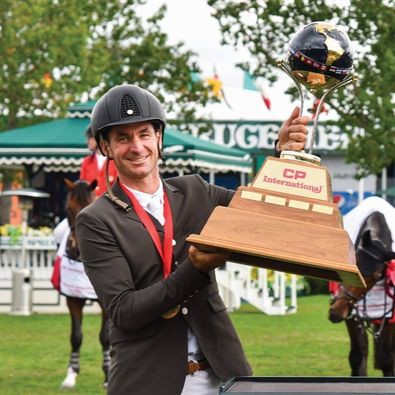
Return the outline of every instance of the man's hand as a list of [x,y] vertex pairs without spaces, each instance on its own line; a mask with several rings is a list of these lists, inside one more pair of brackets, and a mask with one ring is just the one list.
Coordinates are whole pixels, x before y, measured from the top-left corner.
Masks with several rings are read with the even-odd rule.
[[223,266],[226,262],[226,260],[230,257],[230,253],[210,253],[204,252],[199,250],[192,245],[189,249],[189,259],[196,268],[201,271],[206,273],[218,267]]
[[299,107],[295,107],[290,117],[284,122],[279,130],[278,137],[279,142],[277,147],[276,147],[278,151],[290,150],[295,151],[299,151],[303,150],[306,142],[307,136],[308,131],[306,126],[310,119],[308,116],[299,116],[300,111]]

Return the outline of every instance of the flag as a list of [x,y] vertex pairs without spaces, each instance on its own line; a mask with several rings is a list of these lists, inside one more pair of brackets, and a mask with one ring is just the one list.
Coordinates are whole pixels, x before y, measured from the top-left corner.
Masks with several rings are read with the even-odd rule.
[[47,72],[43,75],[42,82],[44,84],[45,88],[49,89],[52,85],[53,81],[52,77],[50,73]]
[[243,85],[243,89],[247,90],[258,91],[258,89],[255,83],[253,76],[249,73],[245,71],[244,72],[244,78]]
[[198,73],[194,71],[193,70],[190,74],[191,80],[193,83],[199,82],[201,81],[201,77],[200,77],[199,73]]
[[260,92],[261,97],[267,109],[270,110],[271,108],[271,102],[269,98],[263,89],[262,85],[258,86],[253,76],[248,72],[244,71],[244,74],[243,89],[248,90],[250,90]]
[[223,95],[222,82],[219,78],[217,74],[215,72],[213,76],[206,79],[207,84],[208,84],[211,89],[213,95],[218,98],[222,98]]
[[194,91],[194,84],[202,83],[202,79],[199,73],[194,71],[190,71],[189,75],[189,79],[187,83],[186,82],[186,87],[181,89],[183,92],[190,91],[188,92]]
[[270,112],[271,109],[271,103],[270,99],[262,88],[262,86],[260,90],[261,96],[261,97],[266,107]]
[[214,66],[214,71],[213,76],[206,79],[205,82],[208,84],[212,91],[212,94],[219,99],[222,99],[229,108],[232,109],[232,108],[227,99],[225,95],[225,93],[223,89],[223,84],[219,77],[215,67]]
[[[317,114],[316,114],[318,107],[320,99],[316,97],[314,101],[311,109],[309,110],[312,114],[312,119],[319,115]],[[320,114],[323,113],[328,113],[328,109],[326,107],[324,102],[321,107]]]

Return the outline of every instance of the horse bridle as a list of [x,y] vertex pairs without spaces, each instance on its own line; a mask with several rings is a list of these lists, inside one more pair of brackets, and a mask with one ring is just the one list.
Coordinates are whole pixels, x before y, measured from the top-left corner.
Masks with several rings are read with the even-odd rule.
[[[360,300],[365,297],[369,289],[368,289],[360,295],[358,297],[353,294],[345,288],[343,284],[340,284],[340,287],[343,292],[341,296],[338,295],[333,297],[330,302],[330,305],[334,304],[337,300],[345,299],[349,306],[349,315],[345,318],[346,320],[351,319],[356,317],[351,313],[355,310],[355,306],[358,302]],[[358,247],[356,252],[361,252],[367,255],[381,264],[387,267],[387,262],[370,250],[364,247]],[[385,247],[383,242],[377,238],[375,241],[379,242]]]
[[337,300],[345,299],[350,307],[349,312],[349,316],[345,318],[347,319],[351,319],[349,318],[353,317],[351,313],[355,306],[358,301],[365,296],[368,291],[367,289],[363,294],[362,294],[358,297],[354,295],[350,292],[346,290],[342,283],[341,285],[340,283],[340,287],[343,292],[343,294],[341,295],[333,296],[330,302],[330,305],[334,304]]

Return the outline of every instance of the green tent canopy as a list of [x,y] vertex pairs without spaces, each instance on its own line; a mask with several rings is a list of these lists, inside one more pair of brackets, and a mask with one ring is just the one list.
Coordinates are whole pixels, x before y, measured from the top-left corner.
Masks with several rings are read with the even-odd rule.
[[194,137],[167,126],[165,130],[164,147],[165,167],[171,166],[184,168],[188,166],[205,170],[228,171],[233,171],[246,173],[250,173],[252,168],[252,161],[249,154],[239,149],[228,148],[217,144]]
[[[13,129],[0,133],[0,166],[9,165],[34,165],[43,166],[45,171],[79,171],[83,157],[89,154],[84,133],[89,123],[89,116],[94,102],[88,102],[74,106],[69,109],[69,117],[65,119],[59,119],[21,128]],[[170,171],[198,169],[205,172],[211,171],[224,172],[232,171],[246,173],[250,173],[252,169],[252,161],[249,154],[241,150],[221,146],[212,142],[203,140],[177,130],[171,127],[166,127],[164,143],[165,171]]]

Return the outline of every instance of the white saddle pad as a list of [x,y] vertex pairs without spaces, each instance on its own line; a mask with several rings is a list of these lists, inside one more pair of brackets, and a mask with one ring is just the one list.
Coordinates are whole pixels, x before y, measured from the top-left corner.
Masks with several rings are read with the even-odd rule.
[[57,254],[61,258],[60,273],[60,292],[65,295],[75,297],[91,299],[97,299],[97,296],[90,281],[85,272],[82,262],[70,259],[66,256],[66,248],[67,240],[70,232],[69,228],[65,233],[60,244]]

